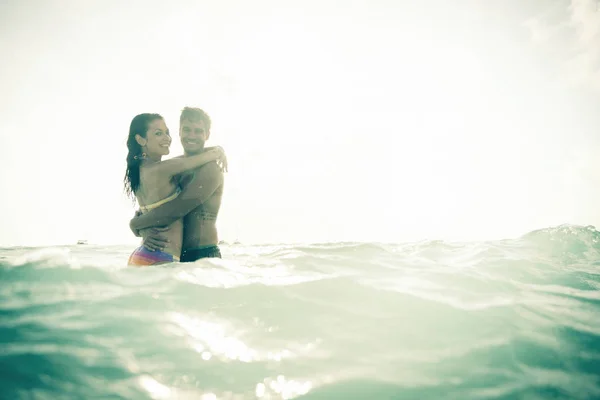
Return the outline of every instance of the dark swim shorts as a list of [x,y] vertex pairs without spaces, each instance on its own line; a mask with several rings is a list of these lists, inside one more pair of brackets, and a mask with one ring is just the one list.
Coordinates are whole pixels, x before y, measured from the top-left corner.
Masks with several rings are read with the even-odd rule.
[[187,249],[183,251],[181,257],[180,262],[193,262],[200,259],[205,258],[222,258],[221,253],[219,248],[217,245],[213,245],[213,246],[197,248]]

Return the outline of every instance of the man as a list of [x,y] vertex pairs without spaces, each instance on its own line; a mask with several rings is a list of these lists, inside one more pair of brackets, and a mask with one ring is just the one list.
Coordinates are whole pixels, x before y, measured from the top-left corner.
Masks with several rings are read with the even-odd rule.
[[[183,177],[181,184],[183,189],[178,197],[142,215],[138,215],[131,220],[130,227],[135,234],[144,237],[144,246],[151,250],[162,250],[167,239],[160,235],[162,226],[167,226],[180,218],[184,218],[184,226],[181,262],[192,262],[202,258],[213,257],[222,257],[218,245],[218,235],[216,225],[217,216],[220,208],[223,191],[223,172],[217,162],[211,162],[201,167],[190,174]],[[184,151],[184,156],[194,155],[205,151],[205,143],[210,135],[211,119],[202,109],[185,107],[182,111],[180,118],[180,138]]]

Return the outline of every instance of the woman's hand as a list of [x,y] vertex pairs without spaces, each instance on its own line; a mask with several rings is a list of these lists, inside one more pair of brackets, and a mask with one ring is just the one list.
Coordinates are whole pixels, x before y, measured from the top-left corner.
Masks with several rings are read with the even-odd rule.
[[215,146],[215,150],[219,152],[219,158],[216,160],[218,164],[223,172],[228,172],[228,165],[227,158],[225,152],[223,148],[219,146]]

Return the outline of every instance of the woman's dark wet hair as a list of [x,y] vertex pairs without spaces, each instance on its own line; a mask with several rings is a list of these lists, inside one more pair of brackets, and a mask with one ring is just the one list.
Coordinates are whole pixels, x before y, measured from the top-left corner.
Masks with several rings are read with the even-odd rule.
[[142,148],[136,140],[136,135],[139,135],[145,138],[148,130],[148,125],[155,120],[164,118],[161,115],[153,113],[144,113],[135,116],[131,122],[127,142],[128,153],[126,159],[127,165],[124,180],[124,188],[126,195],[132,199],[135,199],[135,194],[140,186],[140,165],[143,158],[143,153]]

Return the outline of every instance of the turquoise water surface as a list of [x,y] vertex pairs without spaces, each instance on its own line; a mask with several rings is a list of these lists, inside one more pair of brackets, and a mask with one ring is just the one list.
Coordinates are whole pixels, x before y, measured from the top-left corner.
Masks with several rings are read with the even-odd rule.
[[94,245],[44,248],[5,248],[0,250],[0,397],[8,399],[534,399],[600,399],[600,234],[592,227],[562,226],[535,231],[515,239],[488,242],[452,243],[433,241],[401,244],[345,243],[303,245],[223,246],[224,259],[146,268],[124,267],[132,246],[99,247]]

